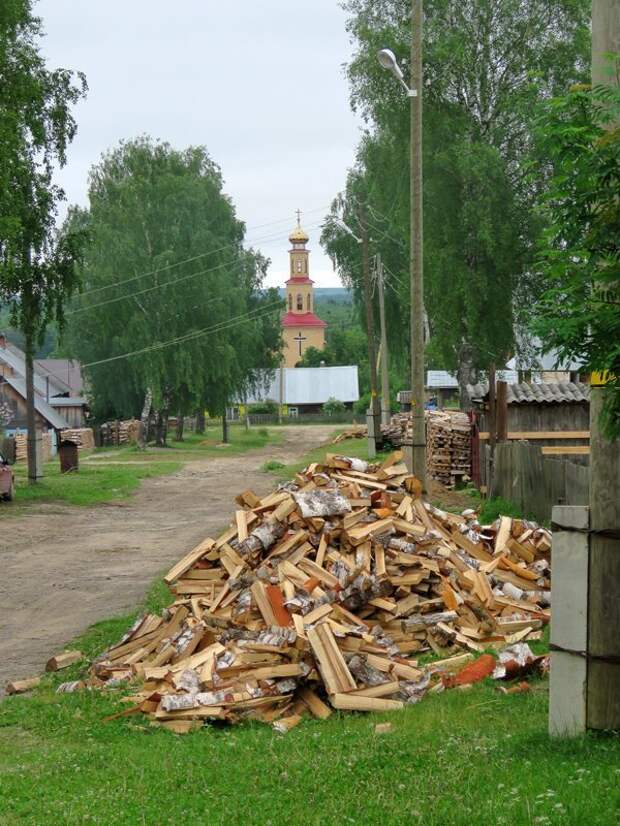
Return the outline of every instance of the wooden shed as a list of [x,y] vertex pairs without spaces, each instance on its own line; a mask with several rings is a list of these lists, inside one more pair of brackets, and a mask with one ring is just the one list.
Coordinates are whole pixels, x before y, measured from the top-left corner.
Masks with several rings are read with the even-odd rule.
[[[542,448],[543,455],[566,456],[581,464],[587,464],[589,460],[589,408],[590,386],[584,383],[564,382],[528,383],[509,384],[507,393],[508,409],[508,439],[532,442]],[[478,434],[482,446],[488,440],[488,384],[468,385],[477,415]]]

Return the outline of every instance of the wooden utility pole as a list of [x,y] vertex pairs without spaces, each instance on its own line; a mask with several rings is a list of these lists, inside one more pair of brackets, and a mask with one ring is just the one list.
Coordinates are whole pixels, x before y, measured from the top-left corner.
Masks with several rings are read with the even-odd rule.
[[26,372],[26,410],[27,432],[27,458],[29,483],[33,484],[43,476],[41,445],[41,432],[36,423],[33,355],[30,341],[28,340],[26,346],[25,358]]
[[426,430],[425,423],[424,294],[423,269],[423,180],[422,157],[422,105],[423,83],[422,49],[423,35],[423,0],[412,0],[411,80],[412,88],[418,93],[411,100],[410,124],[411,140],[410,178],[411,214],[410,268],[411,288],[411,380],[412,402],[412,433],[413,437],[411,463],[411,470],[422,483],[422,488],[426,491]]
[[375,457],[377,444],[381,442],[380,421],[380,412],[377,381],[375,344],[374,339],[374,317],[372,305],[370,281],[370,258],[368,229],[364,205],[359,212],[358,220],[361,229],[363,284],[366,313],[367,341],[370,377],[370,390],[371,394],[370,407],[368,414],[368,451],[370,459]]
[[508,441],[508,394],[507,396],[508,385],[506,381],[498,381],[496,384],[496,440],[500,443]]
[[[620,440],[610,441],[603,437],[600,426],[600,416],[606,393],[605,386],[591,386],[590,415],[591,444],[590,461],[590,533],[588,603],[587,699],[586,704],[587,727],[595,729],[620,729],[620,585]],[[616,0],[593,0],[592,85],[604,84],[619,85],[618,64],[605,55],[620,54],[620,3]]]
[[389,366],[388,349],[385,316],[384,289],[384,273],[383,266],[380,254],[376,256],[377,278],[379,297],[380,318],[381,336],[381,395],[382,399],[381,408],[381,423],[385,425],[389,425],[391,418],[390,391],[389,382]]

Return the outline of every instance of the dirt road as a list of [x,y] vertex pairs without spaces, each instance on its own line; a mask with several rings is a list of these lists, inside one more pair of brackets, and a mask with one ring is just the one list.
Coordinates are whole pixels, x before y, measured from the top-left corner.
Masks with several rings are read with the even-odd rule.
[[143,481],[138,492],[127,501],[88,508],[68,507],[56,504],[32,506],[25,515],[0,522],[0,694],[6,680],[39,674],[47,658],[96,621],[129,611],[140,601],[154,578],[207,536],[225,526],[234,508],[234,496],[247,487],[264,496],[274,485],[274,477],[259,470],[262,463],[272,458],[287,464],[326,441],[333,427],[327,426],[283,427],[284,443],[235,456],[188,462],[182,470],[172,475]]

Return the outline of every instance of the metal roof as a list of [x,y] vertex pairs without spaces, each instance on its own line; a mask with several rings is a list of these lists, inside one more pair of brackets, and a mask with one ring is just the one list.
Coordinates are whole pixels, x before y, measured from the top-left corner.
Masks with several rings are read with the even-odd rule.
[[[11,344],[7,343],[6,347],[0,347],[0,362],[5,362],[20,377],[25,377],[26,371],[25,358],[23,352],[18,348]],[[36,393],[46,398],[48,392],[47,377],[42,376],[40,371],[37,370],[37,365],[35,359],[34,370],[34,385]],[[50,395],[57,395],[68,391],[68,387],[63,387],[59,381],[52,376],[49,376],[49,391]]]
[[88,406],[88,400],[84,397],[80,396],[70,397],[52,397],[49,401],[50,406],[55,407],[79,407]]
[[246,401],[250,404],[268,400],[279,401],[282,397],[282,403],[289,405],[322,404],[331,398],[347,403],[357,401],[359,397],[358,370],[357,366],[338,366],[334,367],[304,368],[279,368],[273,371],[265,371],[265,380],[255,393],[249,395]]
[[[55,429],[64,429],[69,427],[67,420],[56,411],[46,402],[39,396],[35,392],[35,410]],[[26,383],[24,378],[12,376],[13,377],[5,376],[4,381],[12,387],[22,398],[26,399]]]
[[75,396],[81,395],[84,389],[80,362],[73,359],[37,359],[35,362],[35,369],[44,376],[49,376],[51,382],[53,382],[61,388]]
[[[590,397],[590,385],[582,383],[561,382],[517,383],[508,385],[507,399],[509,404],[530,404],[577,403],[588,402]],[[471,398],[476,401],[485,400],[488,394],[488,382],[471,385],[467,388]]]

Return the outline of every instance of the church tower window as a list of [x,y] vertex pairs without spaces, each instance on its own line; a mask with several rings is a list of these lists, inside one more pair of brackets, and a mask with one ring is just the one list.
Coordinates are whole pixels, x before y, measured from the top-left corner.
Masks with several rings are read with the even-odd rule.
[[309,292],[307,295],[307,312],[310,312],[311,310],[311,297]]
[[292,311],[293,307],[293,298],[291,293],[289,293],[288,297],[288,301],[289,311]]
[[297,294],[297,310],[299,311],[303,311],[303,298],[301,294]]

